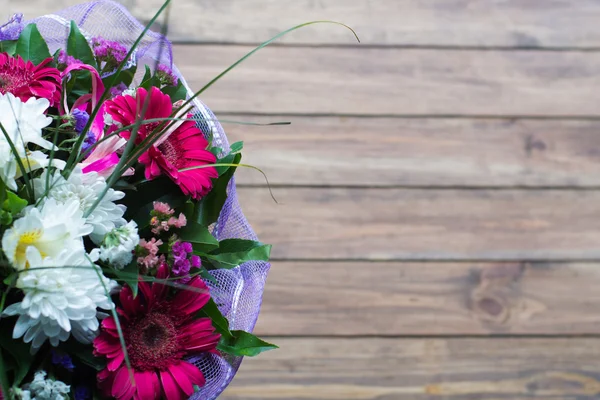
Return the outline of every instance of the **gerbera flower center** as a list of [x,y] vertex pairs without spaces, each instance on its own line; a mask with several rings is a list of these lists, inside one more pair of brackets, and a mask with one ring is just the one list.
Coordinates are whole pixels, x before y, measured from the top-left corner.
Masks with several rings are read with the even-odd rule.
[[182,157],[181,156],[182,152],[176,141],[174,144],[171,140],[166,140],[157,147],[161,152],[167,161],[172,164],[175,168],[179,169],[182,161]]
[[0,69],[0,93],[5,94],[8,92],[13,92],[18,89],[29,84],[33,79],[33,75],[30,71],[18,69],[17,68],[11,69],[5,67]]
[[128,350],[130,359],[133,366],[138,370],[161,369],[166,368],[172,361],[172,359],[178,351],[179,345],[177,339],[177,331],[171,317],[161,313],[155,312],[146,315],[142,318],[135,322],[129,327]]

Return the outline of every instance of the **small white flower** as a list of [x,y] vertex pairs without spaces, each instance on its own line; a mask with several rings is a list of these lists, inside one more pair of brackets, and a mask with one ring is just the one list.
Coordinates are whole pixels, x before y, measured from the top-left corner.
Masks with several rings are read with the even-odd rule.
[[[49,150],[54,147],[52,143],[42,137],[42,129],[49,125],[53,119],[44,114],[50,103],[47,99],[31,98],[25,103],[10,93],[0,94],[0,122],[4,130],[0,132],[0,177],[10,190],[17,190],[15,179],[17,175],[17,153],[20,159],[26,158],[27,151],[27,144],[32,143]],[[10,141],[15,149],[11,149]],[[27,163],[23,163],[27,169]]]
[[22,301],[11,305],[5,309],[3,316],[19,316],[13,331],[13,339],[22,338],[27,343],[31,343],[33,352],[37,351],[48,338],[52,346],[58,346],[59,342],[67,340],[71,334],[81,343],[90,343],[96,335],[99,326],[97,309],[112,310],[113,304],[109,296],[110,292],[118,285],[102,275],[101,269],[93,263],[94,255],[87,255],[84,250],[76,251],[65,249],[56,256],[43,258],[35,247],[28,247],[27,257],[32,267],[19,275],[16,285],[24,294]]
[[49,379],[46,379],[46,371],[39,371],[35,373],[33,381],[29,384],[25,386],[26,390],[16,390],[15,393],[17,397],[23,400],[60,400],[69,399],[68,395],[70,391],[70,386],[61,381]]
[[123,96],[130,96],[134,98],[136,98],[137,93],[137,89],[135,88],[129,88],[125,90],[122,93]]
[[[106,188],[106,180],[96,172],[85,173],[77,166],[66,181],[59,173],[54,173],[49,181],[49,188],[46,187],[46,171],[38,178],[34,179],[34,188],[36,196],[41,197],[48,191],[48,198],[54,199],[60,203],[65,203],[73,199],[77,200],[82,212],[87,212]],[[125,193],[110,188],[100,202],[86,219],[86,223],[93,229],[89,237],[97,244],[101,243],[105,235],[116,227],[124,226],[127,222],[123,217],[126,206],[113,203],[123,198]]]
[[100,259],[107,262],[116,268],[122,269],[132,261],[133,257],[133,251],[138,244],[140,239],[138,233],[137,225],[134,221],[130,221],[126,225],[114,229],[105,236],[100,249]]
[[23,270],[31,267],[31,262],[27,257],[27,250],[34,247],[42,258],[49,257],[54,257],[64,250],[76,251],[83,249],[83,236],[89,235],[92,230],[91,226],[86,225],[83,215],[76,200],[70,200],[64,203],[60,203],[53,199],[48,199],[41,208],[30,206],[25,209],[22,217],[16,220],[11,228],[6,231],[2,238],[2,248],[6,256],[16,270]]
[[103,116],[103,120],[105,125],[108,126],[112,126],[114,125],[118,127],[116,128],[121,128],[123,127],[121,123],[117,121],[115,121],[109,113],[105,113]]

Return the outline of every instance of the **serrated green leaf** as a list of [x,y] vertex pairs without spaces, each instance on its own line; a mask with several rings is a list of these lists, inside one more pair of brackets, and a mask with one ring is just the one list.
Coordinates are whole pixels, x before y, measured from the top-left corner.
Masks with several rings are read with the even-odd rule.
[[229,269],[234,268],[243,263],[249,261],[268,261],[270,257],[271,245],[264,244],[256,241],[240,239],[226,239],[221,241],[218,248],[206,256],[216,268],[220,268]]
[[20,56],[25,60],[30,60],[33,64],[37,65],[46,59],[51,57],[51,55],[46,42],[40,33],[36,25],[34,24],[29,24],[23,30],[16,44],[15,50],[15,54]]
[[222,337],[217,348],[221,352],[236,356],[246,356],[253,357],[263,352],[276,349],[279,347],[267,342],[250,333],[243,331],[231,331],[232,335],[230,338]]
[[81,32],[74,21],[71,21],[69,35],[67,41],[67,54],[81,61],[86,64],[90,65],[97,69],[96,59],[92,50],[85,36]]
[[214,327],[216,331],[224,337],[232,338],[233,336],[229,329],[229,324],[227,319],[223,316],[214,300],[211,298],[207,304],[198,312],[198,317],[205,317],[210,318]]

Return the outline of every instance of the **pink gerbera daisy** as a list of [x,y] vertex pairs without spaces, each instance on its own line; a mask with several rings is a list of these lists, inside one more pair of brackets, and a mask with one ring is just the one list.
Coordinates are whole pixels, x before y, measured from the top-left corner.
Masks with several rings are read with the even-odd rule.
[[[148,400],[163,398],[169,400],[186,400],[194,391],[194,386],[202,387],[205,383],[205,379],[201,371],[194,365],[184,360],[184,357],[204,352],[214,352],[221,335],[216,333],[209,318],[195,318],[196,313],[210,300],[208,289],[202,280],[196,277],[187,284],[191,290],[179,290],[172,296],[168,296],[169,288],[165,285],[158,283],[149,284],[144,282],[139,283],[140,294],[134,299],[131,289],[125,285],[120,294],[121,307],[117,309],[135,381],[133,386],[130,376],[130,372],[124,362],[124,355],[119,340],[115,320],[111,317],[103,321],[100,335],[94,340],[94,355],[108,358],[107,367],[98,374],[99,385],[107,394],[119,400],[139,399]],[[158,269],[157,279],[168,279],[168,266],[164,264]]]
[[25,61],[19,56],[13,57],[5,53],[0,53],[0,93],[5,94],[9,92],[25,102],[32,97],[49,99],[51,106],[59,103],[61,98],[61,81],[60,72],[58,69],[46,66],[54,59],[50,58],[46,59],[36,66],[30,61]]
[[[218,178],[218,173],[214,167],[202,167],[208,164],[215,164],[216,156],[207,150],[208,142],[193,121],[181,121],[173,124],[168,131],[162,132],[160,138],[139,158],[140,162],[146,166],[145,173],[146,179],[153,179],[161,175],[165,174],[179,186],[186,195],[190,195],[195,199],[199,199],[207,195],[213,185],[212,178]],[[149,92],[142,88],[138,88],[135,97],[129,95],[119,96],[112,100],[108,101],[106,111],[116,123],[126,126],[132,125],[137,119],[142,118],[141,113],[145,100],[151,96],[143,119],[170,118],[173,111],[173,105],[169,96],[163,93],[157,87],[152,87]],[[161,122],[155,122],[141,125],[135,142],[141,143]],[[122,136],[129,139],[131,132],[123,132]]]

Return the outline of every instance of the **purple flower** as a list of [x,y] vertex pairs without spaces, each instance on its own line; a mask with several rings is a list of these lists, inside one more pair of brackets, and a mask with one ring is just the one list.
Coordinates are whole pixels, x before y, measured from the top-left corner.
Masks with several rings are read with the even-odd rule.
[[173,260],[172,271],[175,276],[181,277],[180,282],[185,283],[190,280],[189,272],[192,267],[197,268],[201,267],[201,262],[200,257],[193,255],[193,247],[191,243],[178,241],[173,244],[172,249],[172,258]]
[[110,92],[111,98],[117,97],[117,96],[121,95],[124,91],[128,89],[128,88],[122,81],[121,83],[114,87],[110,88]]
[[58,56],[58,64],[62,65],[66,67],[71,65],[72,64],[77,63],[80,61],[69,55],[64,50],[60,50]]
[[157,69],[157,76],[162,84],[165,85],[173,86],[177,86],[178,82],[178,80],[177,76],[173,73],[172,69],[165,65],[161,64],[160,64]]
[[72,115],[75,121],[75,131],[79,133],[81,133],[84,129],[88,122],[90,117],[88,113],[85,111],[79,109],[75,109],[74,111],[73,109]]
[[86,138],[85,138],[81,148],[83,153],[85,154],[91,146],[92,147],[97,141],[97,139],[94,133],[90,130],[86,133]]
[[75,367],[70,356],[68,354],[56,351],[57,350],[52,350],[51,352],[52,358],[52,362],[54,365],[61,366],[64,368],[69,371],[73,371]]
[[0,41],[9,40],[17,40],[25,26],[23,20],[23,13],[17,13],[12,16],[4,25],[0,26]]
[[94,37],[92,40],[92,49],[96,57],[101,63],[104,62],[109,68],[114,68],[121,64],[126,58],[128,51],[126,47],[115,41],[110,41],[100,37]]

